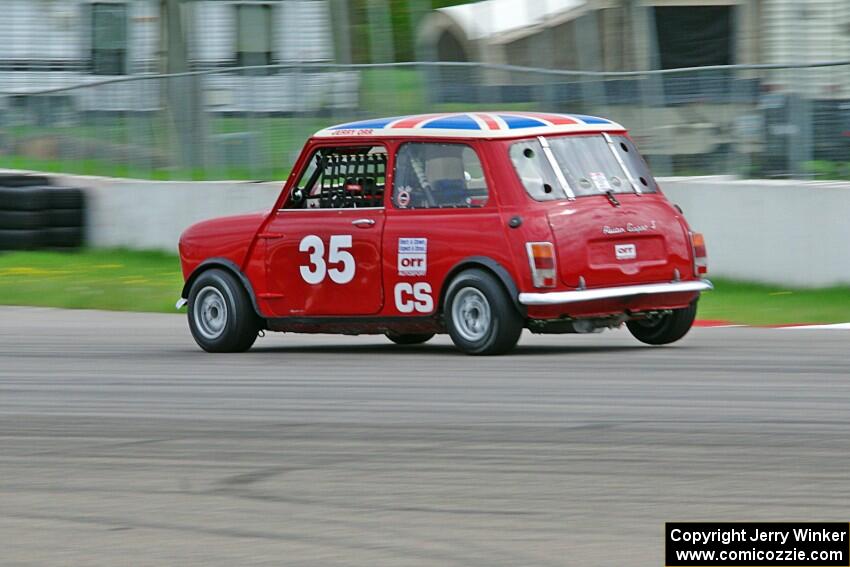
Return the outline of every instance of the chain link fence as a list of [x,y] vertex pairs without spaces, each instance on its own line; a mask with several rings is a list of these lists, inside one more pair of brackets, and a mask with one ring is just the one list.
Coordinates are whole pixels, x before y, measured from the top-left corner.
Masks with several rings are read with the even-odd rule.
[[135,75],[81,85],[62,85],[46,90],[0,91],[0,167],[152,179],[229,179],[274,180],[284,178],[307,136],[330,124],[371,117],[430,112],[462,112],[468,110],[531,110],[603,115],[627,126],[659,176],[722,174],[764,178],[850,178],[850,99],[838,95],[850,91],[850,61],[794,66],[762,65],[710,67],[642,72],[580,72],[470,63],[288,64],[207,70],[171,75]]

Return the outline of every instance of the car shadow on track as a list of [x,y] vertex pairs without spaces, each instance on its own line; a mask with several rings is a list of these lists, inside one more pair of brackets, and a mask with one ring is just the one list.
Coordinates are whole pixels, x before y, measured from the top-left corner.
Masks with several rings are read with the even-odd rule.
[[[448,355],[465,357],[467,356],[452,345],[434,344],[407,346],[389,344],[385,345],[370,344],[358,345],[330,345],[326,344],[306,345],[301,344],[289,346],[282,345],[266,346],[255,346],[251,349],[250,354],[298,354],[349,355],[353,354],[366,355],[380,354],[385,355]],[[654,350],[642,345],[519,345],[504,357],[532,355],[565,355],[626,352],[633,352],[643,350]]]

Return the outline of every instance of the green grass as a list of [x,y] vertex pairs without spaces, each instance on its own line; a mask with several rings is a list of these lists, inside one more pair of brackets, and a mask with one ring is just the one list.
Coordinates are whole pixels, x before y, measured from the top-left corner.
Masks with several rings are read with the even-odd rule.
[[[177,257],[165,253],[118,250],[90,250],[75,253],[39,252],[13,252],[0,254],[0,304],[175,313],[174,304],[182,288],[182,278]],[[735,282],[720,279],[714,281],[716,290],[703,294],[700,304],[698,318],[754,325],[772,325],[802,323],[833,323],[850,321],[850,287],[804,290],[767,285]]]
[[815,180],[845,180],[850,179],[850,162],[841,162],[825,160],[816,160],[807,162],[803,164],[805,170],[812,175]]
[[70,253],[48,252],[22,252],[0,253],[0,304],[107,310],[175,312],[174,304],[179,296],[183,283],[177,256],[155,252],[135,252],[121,250],[93,251]]
[[425,112],[427,107],[425,76],[420,72],[414,69],[381,69],[365,69],[361,73],[362,88],[361,93],[360,106],[373,114],[381,116],[387,116],[413,114]]
[[752,283],[735,282],[722,279],[711,279],[715,285],[715,290],[702,295],[699,306],[698,319],[723,320],[741,324],[758,325],[774,325],[804,323],[840,323],[850,321],[850,286],[818,289],[797,289],[781,286]]

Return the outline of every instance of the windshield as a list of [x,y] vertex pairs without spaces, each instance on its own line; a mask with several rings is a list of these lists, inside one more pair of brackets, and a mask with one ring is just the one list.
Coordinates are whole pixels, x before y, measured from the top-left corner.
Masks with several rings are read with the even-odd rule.
[[[570,190],[575,197],[608,193],[655,192],[656,186],[648,167],[630,140],[624,136],[607,136],[599,135],[551,137],[520,141],[510,147],[510,157],[526,190],[532,198],[543,201],[568,198]],[[544,144],[552,154],[550,158]]]

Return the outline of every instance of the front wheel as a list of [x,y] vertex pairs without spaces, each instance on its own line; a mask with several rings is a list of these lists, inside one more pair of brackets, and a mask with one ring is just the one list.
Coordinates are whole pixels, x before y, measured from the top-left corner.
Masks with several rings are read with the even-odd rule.
[[674,310],[669,314],[656,318],[632,320],[626,323],[627,327],[633,336],[640,341],[652,345],[659,345],[670,344],[683,338],[690,331],[696,316],[697,302],[695,301],[686,308]]
[[482,270],[472,269],[461,273],[451,283],[445,298],[444,316],[449,333],[456,347],[467,354],[482,355],[493,355],[506,353],[512,349],[517,343],[523,328],[523,319],[500,282],[489,273]]
[[201,348],[208,352],[242,352],[248,350],[254,343],[261,327],[261,323],[243,286],[232,274],[223,270],[211,269],[199,275],[191,287],[188,299],[188,316],[190,329],[194,339]]

